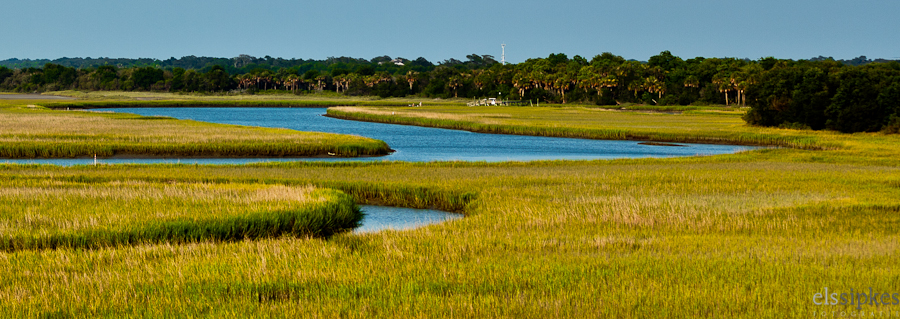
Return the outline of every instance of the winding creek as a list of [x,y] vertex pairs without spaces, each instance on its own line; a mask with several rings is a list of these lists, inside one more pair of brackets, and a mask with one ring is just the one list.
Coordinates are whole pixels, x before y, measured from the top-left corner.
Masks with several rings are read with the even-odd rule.
[[[755,148],[748,146],[696,144],[679,144],[685,147],[675,147],[655,145],[643,145],[638,141],[623,141],[576,139],[475,133],[464,131],[422,127],[343,120],[325,117],[325,108],[113,108],[104,111],[132,113],[148,116],[163,116],[209,122],[253,126],[286,128],[303,131],[313,131],[360,135],[384,141],[397,152],[387,156],[358,158],[152,158],[116,158],[100,159],[100,163],[108,164],[131,163],[240,164],[260,162],[293,161],[404,161],[417,162],[440,161],[508,161],[605,159],[655,157],[675,157],[734,153]],[[375,232],[383,229],[407,229],[462,217],[461,215],[440,211],[374,206],[362,206],[366,216],[361,227],[355,233]],[[0,163],[54,164],[63,166],[93,164],[94,159],[42,159],[0,160]]]
[[[639,141],[596,140],[474,133],[465,131],[412,126],[343,120],[325,117],[325,108],[111,108],[103,111],[133,113],[148,116],[163,116],[209,122],[252,126],[286,128],[303,131],[312,131],[359,135],[384,141],[397,152],[387,156],[355,158],[152,158],[121,158],[101,159],[100,162],[108,164],[131,163],[240,164],[258,162],[291,161],[402,161],[417,162],[440,161],[488,161],[579,160],[653,157],[675,157],[724,154],[754,149],[750,146],[695,144],[680,144],[686,147],[676,147],[653,145],[641,145]],[[42,159],[0,160],[0,162],[68,165],[93,164],[93,159]]]

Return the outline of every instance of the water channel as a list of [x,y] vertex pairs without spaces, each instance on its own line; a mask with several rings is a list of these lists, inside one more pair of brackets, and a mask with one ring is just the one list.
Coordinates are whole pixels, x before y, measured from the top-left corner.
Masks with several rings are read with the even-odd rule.
[[[638,141],[623,141],[576,139],[475,133],[465,131],[342,120],[325,117],[325,108],[118,108],[103,111],[133,113],[148,116],[164,116],[208,122],[252,126],[286,128],[298,130],[360,135],[384,141],[396,151],[389,156],[356,158],[123,158],[99,159],[99,163],[109,164],[130,163],[237,164],[284,161],[406,161],[417,162],[440,161],[495,161],[572,160],[659,157],[674,157],[733,153],[755,148],[746,146],[695,144],[684,144],[680,147],[648,145],[643,145]],[[354,231],[358,233],[372,232],[384,229],[407,229],[461,217],[461,215],[441,211],[373,206],[362,206],[366,216],[361,227]],[[80,158],[76,159],[2,159],[0,163],[51,164],[63,166],[93,164],[95,159]]]
[[[637,141],[596,140],[474,133],[466,131],[343,120],[325,117],[325,108],[116,108],[103,111],[134,113],[147,116],[163,116],[209,122],[252,126],[286,128],[303,131],[312,131],[359,135],[384,141],[397,152],[387,156],[355,158],[153,158],[122,158],[100,159],[99,162],[108,164],[133,163],[240,164],[258,162],[289,161],[404,161],[417,162],[440,161],[485,161],[489,162],[508,161],[613,159],[617,158],[672,157],[725,154],[748,150],[755,147],[729,145],[685,144],[681,147],[642,145]],[[0,162],[67,165],[92,164],[94,159],[81,158],[77,159],[38,159],[0,160]]]

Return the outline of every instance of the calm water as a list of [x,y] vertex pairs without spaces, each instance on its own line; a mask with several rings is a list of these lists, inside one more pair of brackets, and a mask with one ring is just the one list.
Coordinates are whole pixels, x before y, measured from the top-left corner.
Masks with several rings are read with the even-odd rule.
[[[297,130],[360,135],[384,141],[397,152],[387,156],[363,158],[288,158],[260,159],[256,158],[230,159],[99,159],[99,163],[186,163],[209,164],[239,164],[255,162],[290,161],[412,161],[416,162],[439,161],[521,161],[567,159],[571,160],[655,157],[671,157],[733,153],[754,148],[745,146],[692,144],[680,147],[640,145],[638,141],[615,141],[473,133],[465,131],[342,120],[324,117],[325,108],[124,108],[106,110],[111,111],[133,113],[149,116],[156,115],[210,122],[254,126],[287,128]],[[47,160],[0,160],[0,162],[21,163],[47,163],[61,165],[92,164],[94,159],[51,159]]]
[[[687,144],[683,147],[675,147],[640,145],[638,141],[614,141],[556,138],[473,133],[464,131],[341,120],[321,116],[326,113],[324,108],[128,108],[124,109],[108,109],[109,111],[133,113],[149,116],[155,115],[209,122],[254,126],[286,128],[303,131],[315,131],[358,135],[386,141],[396,152],[388,156],[363,158],[283,158],[263,159],[255,158],[233,159],[99,159],[99,163],[111,164],[122,163],[160,163],[235,164],[281,161],[443,161],[518,161],[568,159],[572,160],[653,157],[671,157],[733,153],[753,148],[742,146]],[[366,216],[361,227],[354,231],[358,233],[373,232],[385,229],[401,230],[463,217],[461,215],[440,211],[374,206],[362,206]],[[11,163],[40,163],[62,165],[92,164],[94,159],[44,159],[40,160],[0,160]]]
[[462,218],[462,214],[456,214],[437,210],[417,209],[379,206],[361,205],[361,209],[366,215],[361,226],[353,231],[359,233],[376,232],[381,230],[390,229],[399,230],[410,229],[454,219]]

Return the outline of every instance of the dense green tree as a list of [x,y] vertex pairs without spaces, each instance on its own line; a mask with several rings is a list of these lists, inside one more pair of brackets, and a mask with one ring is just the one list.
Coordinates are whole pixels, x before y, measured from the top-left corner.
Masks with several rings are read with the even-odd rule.
[[146,90],[150,90],[151,85],[164,80],[164,71],[153,67],[142,67],[134,70],[130,78],[135,88]]
[[864,66],[856,68],[846,68],[836,75],[839,85],[826,111],[827,118],[826,127],[844,132],[872,132],[882,129],[890,115],[895,113],[897,102],[890,103],[891,96],[896,96],[896,80],[900,77],[900,73],[879,67]]
[[793,123],[800,123],[815,129],[825,129],[826,119],[825,110],[828,106],[833,95],[833,84],[827,70],[814,66],[792,67],[780,65],[760,75],[755,86],[748,93],[749,104],[753,108],[744,116],[748,123],[756,125],[769,126],[789,125]]
[[233,82],[231,78],[222,66],[214,65],[209,71],[205,73],[203,77],[206,81],[206,86],[207,90],[212,91],[222,91],[227,90],[232,88]]
[[184,79],[184,75],[186,71],[184,68],[177,67],[172,70],[173,76],[171,82],[171,90],[176,91],[180,91],[184,90],[185,86]]
[[75,81],[77,76],[77,72],[75,68],[70,68],[55,64],[47,63],[43,69],[41,83],[46,84],[56,83],[62,88],[69,88]]
[[663,70],[669,72],[674,71],[680,69],[684,67],[684,61],[679,57],[672,55],[670,51],[664,51],[659,54],[651,57],[648,61],[648,66],[653,67],[658,67]]
[[0,84],[2,84],[5,80],[13,75],[13,71],[5,67],[0,66]]
[[439,98],[462,97],[470,98],[497,97],[557,103],[584,103],[607,104],[635,103],[656,104],[722,104],[752,107],[746,115],[747,123],[755,125],[833,129],[847,132],[884,130],[900,132],[900,63],[869,59],[862,57],[849,61],[839,61],[823,57],[798,61],[763,58],[756,61],[728,58],[693,58],[684,60],[665,50],[644,62],[627,60],[606,51],[588,61],[579,55],[569,59],[563,52],[514,64],[502,65],[489,55],[469,54],[464,61],[449,59],[436,65],[421,57],[411,61],[400,58],[403,65],[394,64],[387,55],[369,60],[345,57],[331,57],[325,60],[280,59],[269,56],[261,58],[244,55],[231,59],[208,58],[191,56],[164,60],[142,59],[61,59],[59,63],[36,64],[31,60],[6,60],[20,66],[11,69],[0,66],[0,90],[26,92],[68,89],[93,90],[136,90],[213,92],[237,89],[249,94],[264,90],[283,89],[299,94],[328,89],[345,95],[377,95],[382,97],[416,95]]

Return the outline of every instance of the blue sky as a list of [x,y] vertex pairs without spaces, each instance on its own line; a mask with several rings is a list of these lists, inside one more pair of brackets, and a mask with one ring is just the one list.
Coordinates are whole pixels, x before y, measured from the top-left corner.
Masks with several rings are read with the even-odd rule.
[[589,58],[606,51],[631,59],[645,60],[665,49],[685,59],[698,56],[752,58],[769,57],[803,59],[821,55],[844,59],[859,57],[900,59],[900,0],[813,1],[783,0],[736,1],[724,0],[669,1],[660,0],[608,1],[604,0],[514,1],[466,0],[450,2],[400,0],[391,2],[342,0],[324,1],[233,1],[164,0],[132,1],[96,0],[67,1],[33,0],[2,3],[0,59],[80,57],[170,58],[189,55],[231,57],[243,54],[289,58],[322,59],[332,56],[368,58],[384,55],[413,59],[420,56],[434,62],[452,58],[464,60],[466,54],[492,54],[499,60],[501,42],[506,42],[507,61],[518,62],[559,52]]

